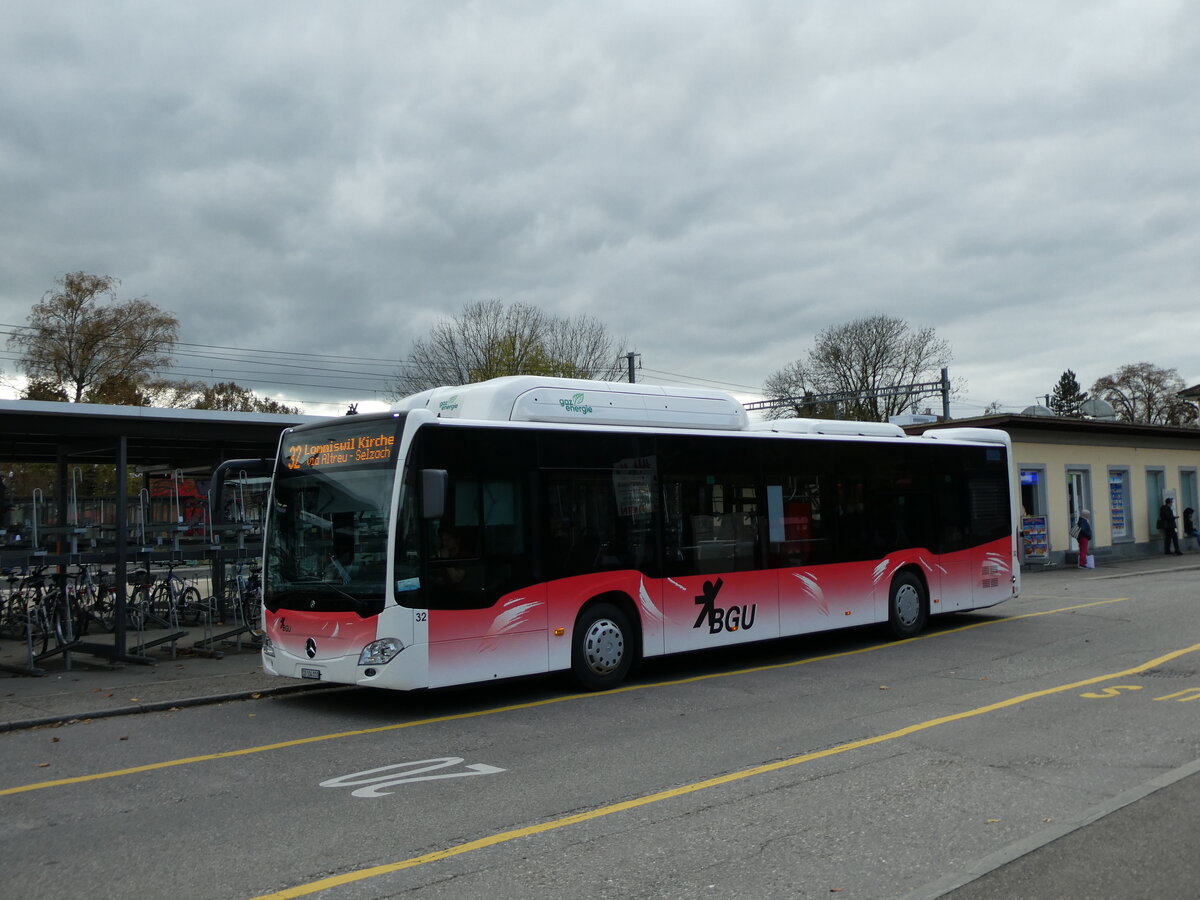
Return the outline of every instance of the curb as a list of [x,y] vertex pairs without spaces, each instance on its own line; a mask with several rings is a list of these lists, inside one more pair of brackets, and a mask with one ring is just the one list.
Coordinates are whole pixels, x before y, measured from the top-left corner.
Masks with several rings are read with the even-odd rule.
[[[1053,565],[1045,567],[1031,568],[1021,567],[1021,577],[1030,576],[1036,577],[1054,574],[1076,574],[1091,578],[1120,578],[1167,574],[1176,572],[1195,571],[1200,569],[1200,562],[1176,565],[1171,567],[1156,567],[1152,559],[1132,559],[1118,564],[1111,564],[1097,567],[1093,569],[1080,569],[1073,565]],[[1134,566],[1138,568],[1125,569]]]
[[273,688],[256,689],[173,700],[155,701],[129,707],[115,708],[83,713],[61,714],[39,718],[6,722],[0,722],[0,733],[16,731],[76,722],[81,723],[94,719],[107,718],[235,701],[241,701],[347,686],[331,682],[322,684],[317,683],[309,684],[283,685]]

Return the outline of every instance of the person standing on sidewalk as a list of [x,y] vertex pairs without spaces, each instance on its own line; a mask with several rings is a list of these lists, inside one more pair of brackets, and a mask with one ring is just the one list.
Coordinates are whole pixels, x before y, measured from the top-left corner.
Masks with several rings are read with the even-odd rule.
[[1093,534],[1090,522],[1090,511],[1084,508],[1077,519],[1079,554],[1078,564],[1080,568],[1087,568],[1088,552]]
[[1163,534],[1164,548],[1164,554],[1169,555],[1173,552],[1176,555],[1182,555],[1179,544],[1178,535],[1177,518],[1173,506],[1173,498],[1168,497],[1161,507],[1159,515],[1159,527]]
[[1195,510],[1191,507],[1184,509],[1184,518],[1183,523],[1185,540],[1190,537],[1196,540],[1198,548],[1200,545],[1200,533],[1196,530]]

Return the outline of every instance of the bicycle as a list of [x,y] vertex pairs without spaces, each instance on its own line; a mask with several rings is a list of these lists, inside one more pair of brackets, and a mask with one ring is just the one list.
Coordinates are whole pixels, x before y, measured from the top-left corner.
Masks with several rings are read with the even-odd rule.
[[247,566],[241,562],[231,564],[232,572],[225,584],[223,597],[220,606],[222,617],[227,623],[232,615],[237,624],[244,626],[253,631],[258,628],[261,614],[261,567],[257,562]]
[[4,612],[5,631],[15,637],[28,639],[32,646],[39,646],[42,653],[48,648],[50,637],[53,632],[53,603],[47,598],[52,598],[54,592],[46,589],[46,565],[41,565],[22,577],[12,575],[9,579],[9,592]]
[[198,589],[180,576],[175,574],[175,568],[186,564],[177,560],[165,563],[167,570],[154,586],[150,596],[150,614],[166,623],[174,625],[180,623],[191,626],[198,625],[210,609],[210,605],[204,602]]
[[77,583],[75,589],[75,633],[78,638],[86,635],[93,621],[106,631],[112,632],[115,627],[116,597],[116,587],[106,581],[109,574],[97,569],[94,577],[92,567],[88,564],[82,564],[79,568]]
[[44,627],[42,634],[42,654],[48,650],[52,639],[58,648],[71,643],[76,639],[73,627],[72,610],[76,603],[77,597],[76,583],[78,578],[78,573],[57,572],[49,575],[54,587],[43,592],[41,605]]
[[138,569],[128,576],[128,583],[131,589],[127,596],[126,611],[126,619],[129,627],[141,632],[145,627],[150,616],[151,605],[150,600],[154,579],[148,569]]
[[24,576],[11,569],[4,571],[7,585],[7,589],[0,604],[0,636],[4,637],[21,638],[25,636],[24,609],[20,587],[23,583]]
[[[16,637],[25,637],[33,654],[42,655],[50,649],[51,641],[57,647],[63,647],[73,642],[74,638],[70,620],[70,611],[74,594],[73,575],[65,573],[46,574],[47,566],[42,565],[16,583],[10,578],[10,592],[5,605],[5,631]],[[48,578],[53,584],[48,587]]]

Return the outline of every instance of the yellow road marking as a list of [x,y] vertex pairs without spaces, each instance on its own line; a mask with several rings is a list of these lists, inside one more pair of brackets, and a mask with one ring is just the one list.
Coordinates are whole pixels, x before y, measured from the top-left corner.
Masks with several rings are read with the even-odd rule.
[[463,713],[439,716],[369,728],[294,739],[258,746],[151,763],[122,769],[39,782],[0,790],[0,796],[107,779],[211,761],[239,757],[323,742],[535,708],[548,705],[620,693],[675,686],[708,680],[789,668],[856,655],[991,625],[1125,601],[1127,597],[1084,603],[1062,608],[982,621],[955,628],[932,632],[904,640],[782,663],[771,664],[725,672],[696,675],[673,680],[623,686],[601,694],[569,694],[530,702]]
[[1120,677],[1136,674],[1200,649],[1199,643],[1124,670],[1028,693],[965,711],[935,718],[872,737],[853,741],[833,747],[746,769],[535,825],[498,833],[441,850],[396,862],[345,873],[254,898],[254,900],[288,900],[344,885],[416,867],[531,836],[548,832],[750,778],[898,739],[945,724],[976,717],[1045,697]]

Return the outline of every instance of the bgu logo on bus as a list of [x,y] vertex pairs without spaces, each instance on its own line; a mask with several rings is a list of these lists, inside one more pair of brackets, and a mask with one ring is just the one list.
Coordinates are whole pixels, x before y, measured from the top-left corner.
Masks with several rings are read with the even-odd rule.
[[715,582],[705,581],[702,594],[695,597],[695,602],[702,607],[693,627],[698,629],[706,619],[710,634],[716,634],[722,631],[735,632],[742,628],[749,630],[753,626],[756,615],[757,604],[734,606],[723,608],[715,606],[715,601],[724,581],[719,577]]

